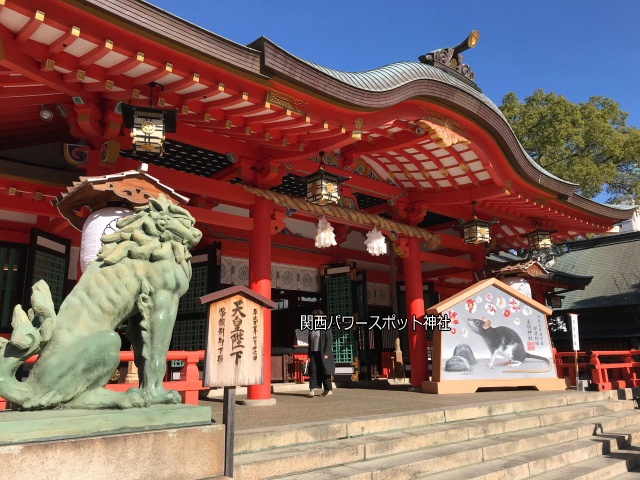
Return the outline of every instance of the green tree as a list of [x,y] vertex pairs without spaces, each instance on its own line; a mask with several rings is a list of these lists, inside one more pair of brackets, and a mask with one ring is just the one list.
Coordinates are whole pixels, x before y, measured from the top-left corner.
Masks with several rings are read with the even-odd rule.
[[620,110],[618,103],[606,97],[591,97],[588,102],[574,103],[567,100],[564,96],[553,93],[546,93],[539,89],[521,102],[513,92],[504,96],[500,108],[527,152],[534,160],[551,173],[561,178],[579,185],[579,192],[590,199],[604,191],[610,194],[609,201],[615,203],[640,203],[640,130],[625,124],[628,114]]

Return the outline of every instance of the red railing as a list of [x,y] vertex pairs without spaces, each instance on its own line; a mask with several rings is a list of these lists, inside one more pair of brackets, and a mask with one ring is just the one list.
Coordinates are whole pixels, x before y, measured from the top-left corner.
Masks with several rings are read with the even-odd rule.
[[[633,355],[640,355],[640,350],[628,350],[624,351],[592,351],[588,368],[591,370],[591,383],[600,391],[621,388],[635,387],[640,386],[637,369],[640,368],[640,362],[634,362]],[[606,363],[602,363],[603,357],[609,357],[604,359]]]
[[[640,350],[619,350],[615,351],[602,351],[578,352],[578,367],[580,376],[585,373],[589,374],[591,385],[599,391],[640,386],[639,372],[640,362],[635,362],[633,356],[640,355]],[[575,352],[557,352],[554,357],[559,378],[570,378],[571,385],[576,386]]]
[[[555,352],[555,361],[557,369],[558,378],[569,378],[571,387],[577,385],[576,373],[575,352]],[[589,355],[584,352],[578,352],[578,378],[588,372],[588,363]]]
[[[185,362],[180,372],[180,380],[163,382],[165,389],[175,390],[180,393],[185,404],[198,405],[198,399],[199,391],[207,389],[209,387],[204,387],[199,377],[199,371],[197,365],[199,361],[204,359],[204,351],[169,351],[166,358],[167,361],[171,361],[176,360]],[[138,383],[115,383],[104,386],[108,389],[122,392],[134,387],[138,387]],[[120,362],[126,362],[133,361],[134,355],[132,351],[120,351]],[[0,410],[6,409],[6,401],[0,397]],[[24,363],[31,364],[37,360],[38,356],[34,355]]]

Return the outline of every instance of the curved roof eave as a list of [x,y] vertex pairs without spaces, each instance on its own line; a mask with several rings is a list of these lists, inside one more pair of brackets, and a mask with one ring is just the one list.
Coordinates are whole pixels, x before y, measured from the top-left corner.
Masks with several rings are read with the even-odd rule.
[[139,32],[143,31],[200,55],[252,74],[259,78],[271,78],[276,74],[306,88],[348,104],[379,109],[394,105],[416,96],[432,98],[468,116],[486,129],[498,143],[513,167],[527,181],[559,196],[563,200],[593,214],[618,220],[630,218],[633,212],[609,207],[575,195],[577,185],[558,178],[546,171],[528,156],[497,106],[477,89],[448,72],[439,68],[417,62],[401,62],[365,72],[341,72],[311,63],[294,56],[264,37],[244,46],[224,38],[141,0],[63,0],[64,2],[81,9],[93,8],[133,27]]
[[[261,51],[263,64],[272,74],[276,73],[300,85],[342,102],[364,107],[384,108],[416,96],[426,96],[447,104],[468,116],[488,130],[500,146],[515,170],[529,182],[557,195],[559,199],[575,207],[596,215],[618,220],[630,218],[630,212],[595,202],[575,193],[579,185],[562,179],[545,170],[528,155],[499,108],[480,91],[443,69],[418,62],[401,62],[362,72],[343,72],[309,62],[288,52],[265,37],[261,37],[248,46]],[[448,87],[449,91],[443,91],[442,86]],[[462,99],[460,92],[467,97]]]

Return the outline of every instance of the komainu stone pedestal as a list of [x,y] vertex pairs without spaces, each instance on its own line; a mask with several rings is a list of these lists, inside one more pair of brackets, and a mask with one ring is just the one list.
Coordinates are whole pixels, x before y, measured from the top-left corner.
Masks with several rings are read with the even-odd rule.
[[210,424],[210,408],[179,405],[159,405],[151,407],[116,411],[82,410],[55,410],[32,412],[0,412],[0,453],[1,477],[16,480],[72,479],[113,480],[153,479],[190,480],[222,475],[224,465],[224,426]]

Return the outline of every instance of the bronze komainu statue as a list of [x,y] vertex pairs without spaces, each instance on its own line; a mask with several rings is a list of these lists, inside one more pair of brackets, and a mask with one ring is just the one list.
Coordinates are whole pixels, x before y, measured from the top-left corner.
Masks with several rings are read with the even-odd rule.
[[[182,400],[177,392],[165,390],[162,383],[166,368],[166,358],[180,298],[187,291],[192,272],[189,249],[198,243],[203,234],[194,227],[195,219],[184,209],[175,205],[162,194],[157,200],[152,198],[146,206],[136,208],[136,213],[117,221],[118,232],[102,236],[103,247],[56,313],[48,285],[42,279],[32,286],[31,308],[27,314],[19,304],[15,307],[12,320],[13,332],[10,340],[0,338],[0,396],[26,409],[41,409],[59,406],[78,408],[130,408],[165,403],[178,403]],[[104,386],[119,364],[120,338],[114,330],[127,321],[127,335],[132,343],[140,378],[140,388],[133,388],[124,393],[107,390]],[[25,382],[19,382],[15,376],[17,368],[35,353],[40,355]]]

